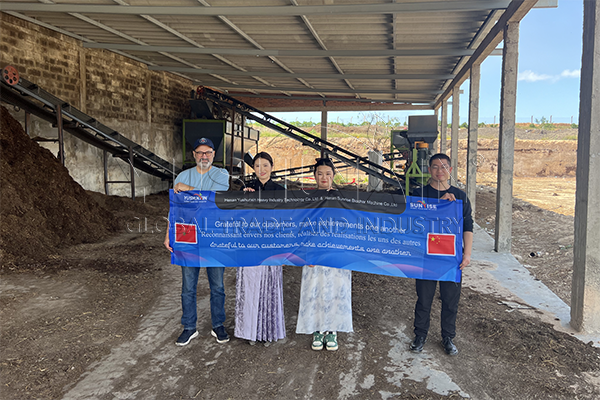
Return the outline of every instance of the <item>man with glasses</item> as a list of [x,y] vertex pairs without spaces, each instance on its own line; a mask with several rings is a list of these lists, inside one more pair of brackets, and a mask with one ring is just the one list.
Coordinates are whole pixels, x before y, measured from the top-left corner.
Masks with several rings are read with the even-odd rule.
[[[473,221],[471,204],[465,192],[449,184],[450,174],[452,170],[450,158],[445,154],[439,153],[432,156],[429,161],[429,171],[431,175],[428,185],[415,190],[411,196],[454,201],[459,198],[463,203],[463,257],[460,266],[461,270],[470,264],[473,239]],[[448,355],[455,355],[459,352],[453,342],[455,336],[456,320],[461,290],[461,283],[440,281],[440,295],[442,304],[441,317],[442,346]],[[430,324],[430,312],[438,281],[416,279],[416,289],[418,298],[415,308],[414,331],[415,337],[410,346],[410,350],[417,353],[423,350]]]
[[[224,169],[211,166],[214,159],[214,146],[211,140],[206,138],[199,138],[194,145],[193,155],[196,162],[196,167],[188,169],[180,173],[175,180],[173,189],[175,193],[192,190],[215,191],[227,191],[229,187],[229,173]],[[197,316],[196,294],[200,267],[182,267],[182,316],[181,320],[184,330],[177,340],[175,345],[186,346],[191,340],[199,335],[196,328]],[[212,329],[211,333],[216,339],[218,343],[224,343],[229,341],[229,337],[223,325],[226,318],[224,305],[225,301],[224,282],[223,284],[224,267],[206,267],[210,290],[210,300]],[[164,243],[167,249],[172,252],[173,250],[169,242],[168,229]]]

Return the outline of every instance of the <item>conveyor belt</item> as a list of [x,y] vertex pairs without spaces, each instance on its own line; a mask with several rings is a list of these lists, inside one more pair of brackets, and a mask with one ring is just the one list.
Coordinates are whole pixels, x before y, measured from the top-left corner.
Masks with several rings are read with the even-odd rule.
[[113,155],[129,162],[129,150],[133,153],[133,166],[149,174],[167,180],[171,180],[182,170],[136,143],[58,98],[47,92],[35,84],[20,77],[18,83],[10,85],[0,79],[1,97],[3,101],[14,105],[51,123],[57,123],[57,110],[60,105],[63,121],[63,129],[69,132],[78,138]]
[[[312,166],[303,166],[299,167],[292,167],[275,171],[272,172],[272,176],[277,178],[295,176],[301,175],[312,174]],[[346,168],[354,168],[356,165],[348,166],[342,161],[337,160],[333,160],[334,167],[337,169]],[[395,152],[393,153],[389,153],[383,154],[384,161],[389,161],[392,155],[396,157],[400,156],[400,152]]]
[[402,187],[403,180],[399,177],[391,170],[368,160],[368,158],[360,156],[345,149],[302,130],[290,124],[229,96],[222,93],[206,87],[202,87],[199,91],[200,97],[226,107],[235,109],[235,112],[243,115],[248,119],[254,120],[267,127],[283,134],[302,143],[302,144],[324,153],[343,162],[349,166],[356,168],[370,175],[378,178],[390,185],[398,187]]

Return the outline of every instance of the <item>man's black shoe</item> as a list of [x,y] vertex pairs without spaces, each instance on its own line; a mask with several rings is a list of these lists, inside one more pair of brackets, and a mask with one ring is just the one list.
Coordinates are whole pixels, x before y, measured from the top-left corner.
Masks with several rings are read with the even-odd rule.
[[420,336],[415,336],[414,340],[413,341],[410,346],[410,351],[414,352],[419,353],[423,350],[423,347],[426,341],[426,337]]
[[216,341],[220,344],[228,342],[230,339],[224,327],[222,326],[218,326],[220,327],[215,328],[211,331],[211,335],[216,338]]
[[184,330],[177,340],[176,343],[177,346],[186,346],[192,339],[196,338],[199,334],[197,330],[193,329],[194,330]]
[[458,351],[451,338],[447,337],[442,340],[442,346],[447,354],[452,356],[458,354]]

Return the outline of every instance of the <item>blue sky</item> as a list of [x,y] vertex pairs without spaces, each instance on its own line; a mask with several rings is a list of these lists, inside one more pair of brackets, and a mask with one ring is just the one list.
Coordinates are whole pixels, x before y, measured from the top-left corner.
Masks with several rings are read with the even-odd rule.
[[[532,9],[520,23],[519,55],[516,116],[518,122],[530,122],[531,118],[539,120],[543,117],[554,122],[563,123],[578,122],[579,104],[579,93],[582,44],[583,16],[583,0],[558,0],[558,8]],[[497,123],[500,107],[501,68],[502,56],[490,56],[482,63],[481,72],[479,122],[491,123]],[[360,122],[374,117],[373,113],[343,112],[329,112],[328,116],[329,122]],[[287,121],[311,121],[320,122],[321,117],[320,112],[305,112],[301,113],[271,113],[277,117]],[[414,111],[397,111],[395,112],[377,112],[375,117],[385,119],[396,118],[403,122],[408,115],[431,114],[431,111],[420,112]],[[464,91],[460,103],[460,115],[461,123],[468,120],[468,103],[469,79],[460,87]]]

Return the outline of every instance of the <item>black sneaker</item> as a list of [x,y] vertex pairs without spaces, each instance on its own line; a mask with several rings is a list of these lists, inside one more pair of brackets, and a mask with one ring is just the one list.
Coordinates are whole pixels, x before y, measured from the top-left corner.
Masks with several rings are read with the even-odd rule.
[[451,338],[447,337],[442,339],[442,346],[447,354],[453,356],[458,354],[458,351]]
[[199,335],[198,331],[194,329],[195,330],[184,330],[177,340],[175,344],[178,346],[184,346],[188,344],[191,340],[191,339],[195,338]]
[[409,348],[412,352],[420,353],[423,349],[424,345],[426,342],[426,337],[420,336],[415,336],[415,337]]
[[216,338],[217,342],[220,343],[225,343],[229,341],[230,340],[228,335],[224,327],[220,325],[220,327],[215,328],[211,331],[211,335]]

